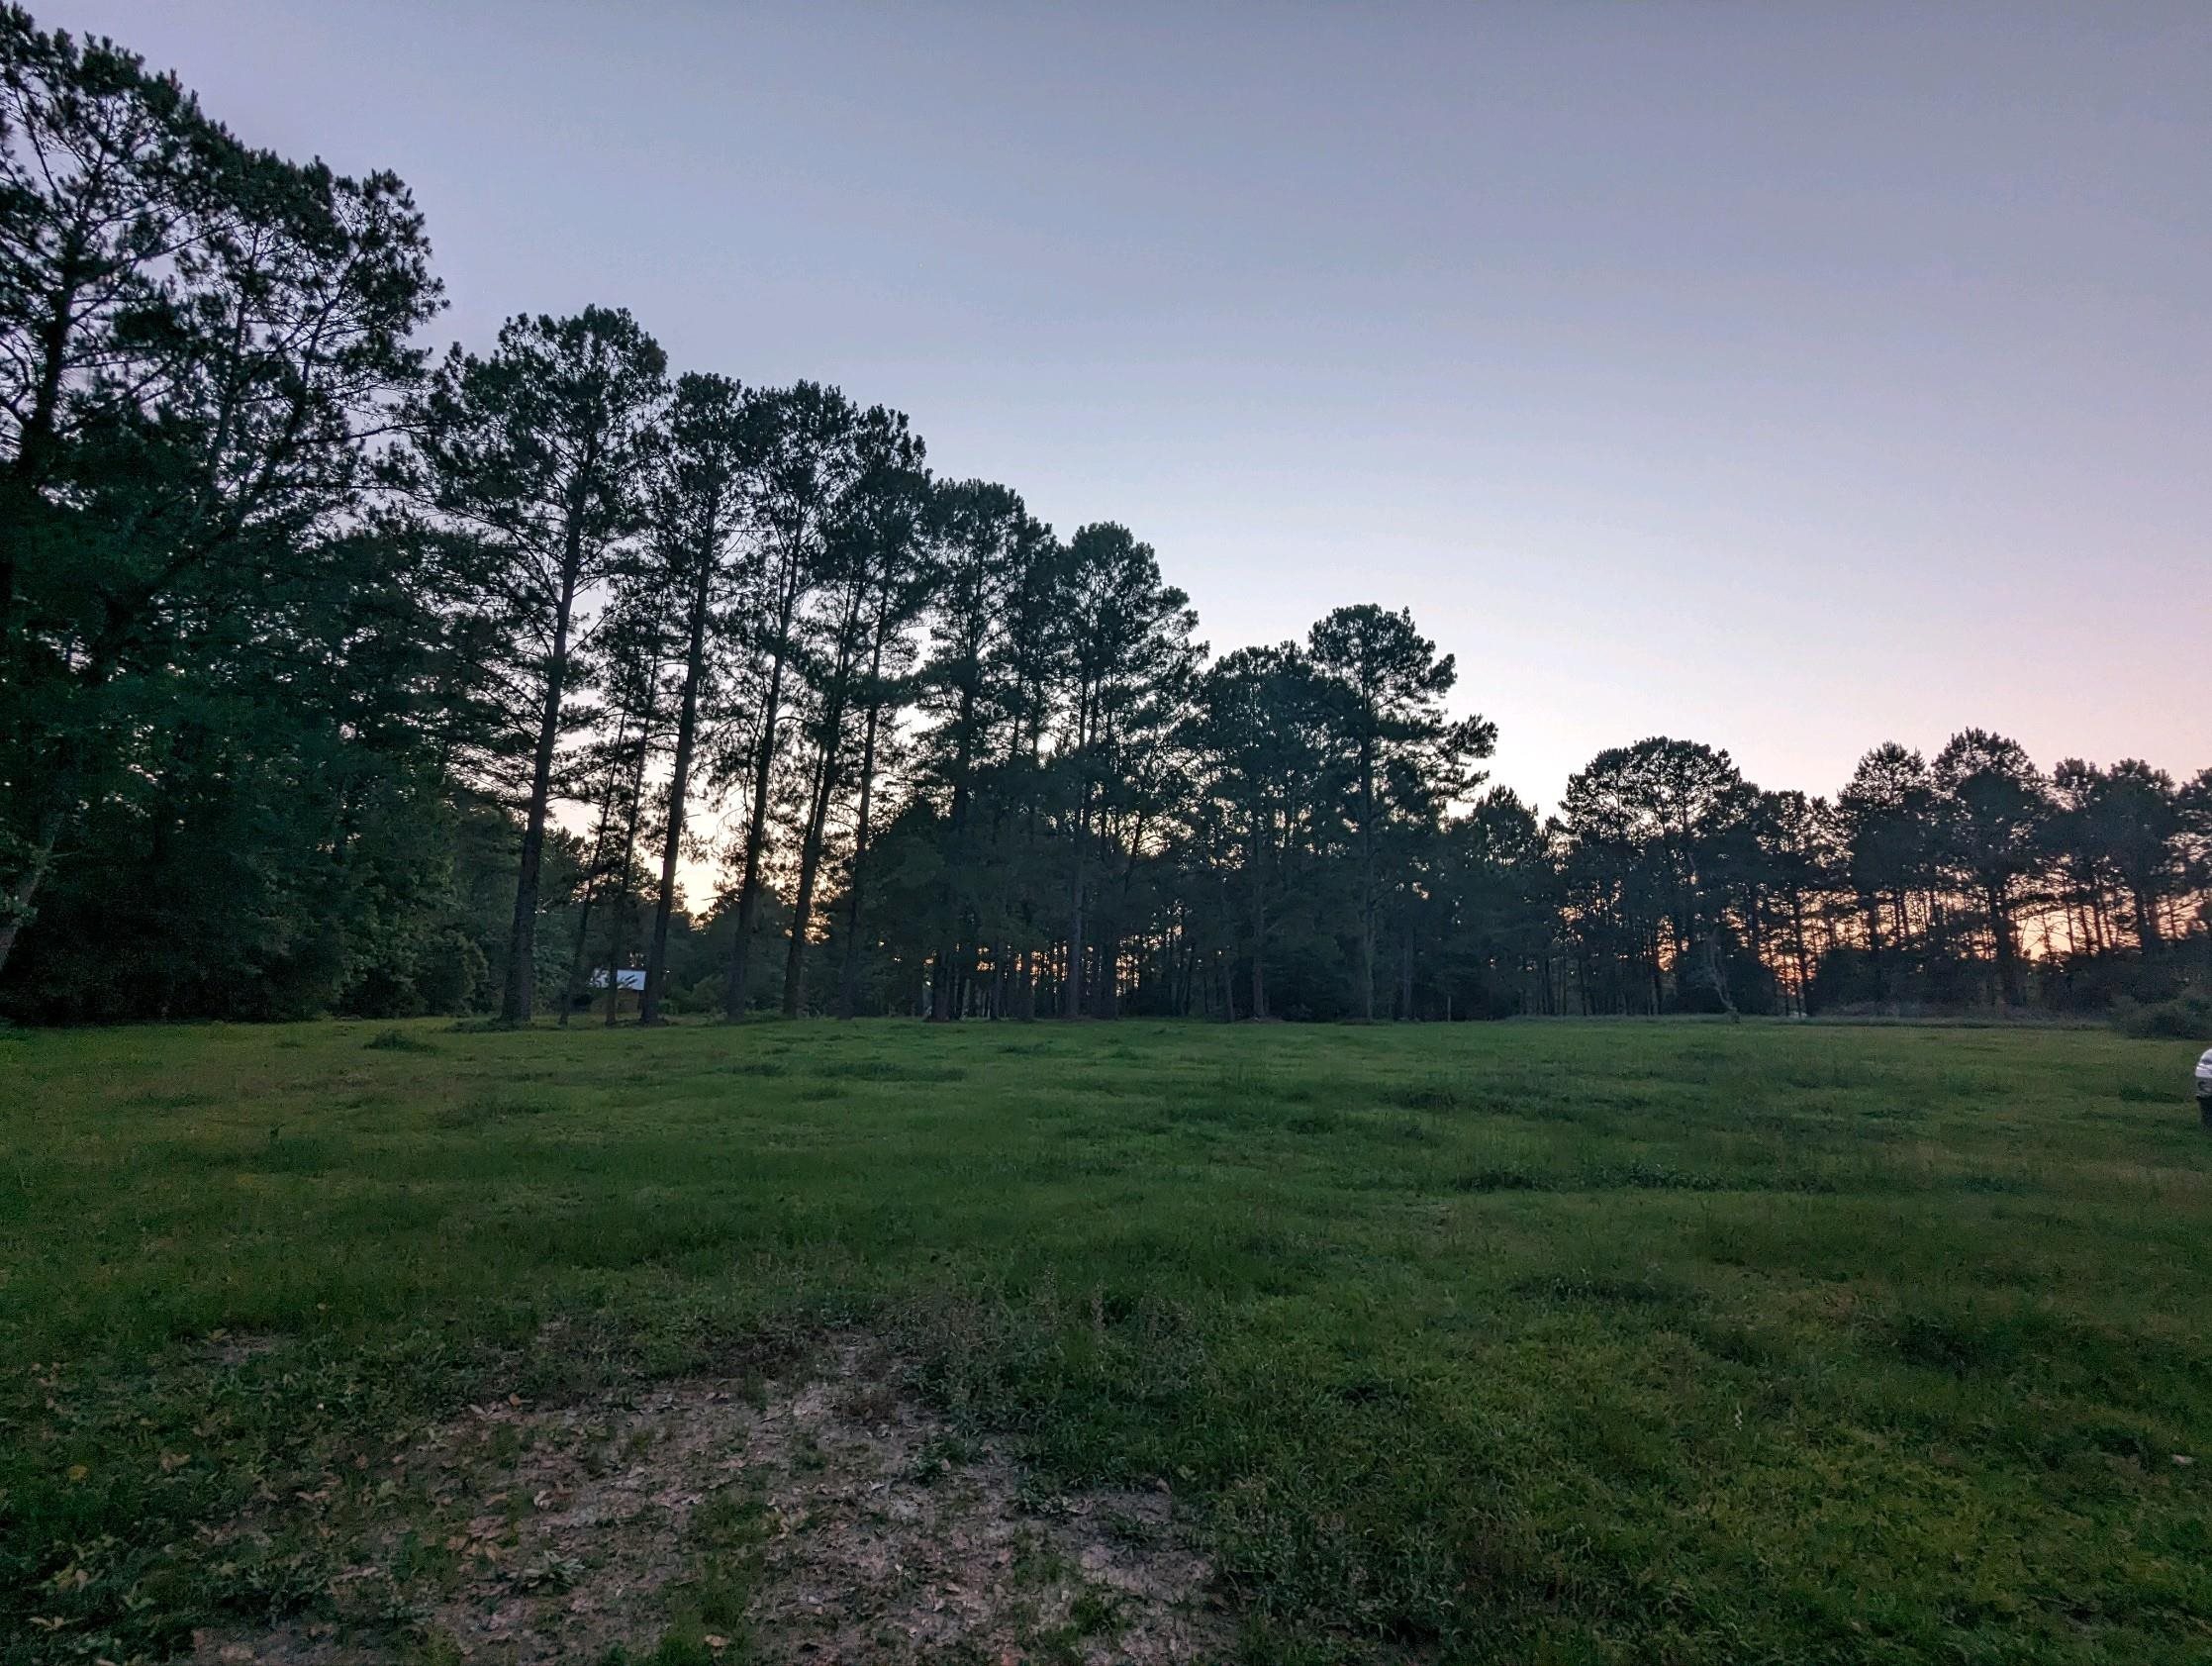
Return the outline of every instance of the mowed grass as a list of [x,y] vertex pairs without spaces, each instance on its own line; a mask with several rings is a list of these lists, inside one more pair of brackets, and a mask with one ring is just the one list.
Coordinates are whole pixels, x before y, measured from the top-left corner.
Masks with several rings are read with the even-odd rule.
[[[557,1397],[632,1375],[681,1374],[860,1323],[897,1341],[922,1394],[975,1425],[1005,1431],[1051,1484],[1165,1479],[1197,1519],[1261,1660],[2171,1662],[2212,1656],[2212,1150],[2185,1096],[2192,1047],[2084,1032],[1679,1023],[1371,1028],[819,1024],[472,1034],[425,1023],[16,1034],[0,1040],[0,1653],[122,1660],[186,1647],[192,1626],[325,1611],[353,1530],[410,1508],[378,1471],[423,1422],[488,1396]],[[318,1526],[249,1543],[208,1532],[249,1501],[323,1490]]]

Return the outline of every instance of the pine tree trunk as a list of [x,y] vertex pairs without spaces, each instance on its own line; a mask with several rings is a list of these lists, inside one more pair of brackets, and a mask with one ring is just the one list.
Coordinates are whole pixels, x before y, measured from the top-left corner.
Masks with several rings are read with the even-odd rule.
[[562,1006],[557,1022],[561,1028],[568,1028],[577,993],[582,989],[588,946],[589,924],[597,897],[604,864],[608,829],[613,817],[613,799],[611,794],[602,801],[600,821],[593,837],[568,973],[564,981]]
[[786,1018],[798,1018],[805,1001],[804,970],[815,898],[825,843],[827,815],[838,785],[844,711],[849,698],[866,594],[864,583],[851,590],[837,633],[837,649],[818,732],[817,767],[801,848],[801,865],[788,943],[782,1009]]
[[[864,911],[865,862],[871,837],[872,794],[880,704],[872,695],[866,713],[852,867],[846,898],[843,958],[840,970],[837,1016],[848,1021],[856,1016],[861,948],[859,936]],[[872,690],[880,674],[882,642],[880,633],[870,674]]]
[[2146,959],[2155,958],[2163,951],[2164,943],[2158,914],[2158,904],[2147,886],[2130,887],[2135,910],[2140,952]]
[[2023,998],[2009,906],[1999,886],[1986,887],[1987,900],[1997,966],[2001,1001],[2008,1008],[2019,1007]]
[[782,1011],[786,1017],[797,1018],[803,1006],[805,953],[818,872],[828,803],[834,789],[834,739],[826,740],[817,768],[808,821],[802,842],[801,865],[787,949]]
[[686,666],[667,800],[659,887],[640,1002],[639,1025],[648,1027],[663,1022],[660,1010],[666,973],[667,948],[686,813],[686,797],[696,735],[700,688],[704,676],[706,625],[712,574],[712,560],[702,560],[700,574],[691,601]]
[[[626,935],[627,906],[631,893],[630,883],[643,795],[643,780],[649,750],[646,732],[639,735],[637,758],[630,787],[609,953],[608,1004],[605,1022],[609,1029],[617,1025],[621,990],[620,974]],[[653,671],[657,681],[658,664]]]
[[1376,865],[1374,838],[1374,754],[1372,737],[1363,734],[1361,751],[1361,855],[1362,879],[1361,928],[1361,1018],[1372,1024],[1375,1014],[1377,924]]
[[1268,1018],[1265,973],[1267,938],[1267,920],[1263,862],[1264,856],[1263,833],[1255,820],[1247,846],[1249,878],[1251,940],[1250,1017],[1257,1022]]
[[1074,1020],[1083,1016],[1083,978],[1082,965],[1085,948],[1085,911],[1088,855],[1088,812],[1089,784],[1087,778],[1082,783],[1074,833],[1075,843],[1069,931],[1066,962],[1066,980],[1062,993],[1064,1017]]
[[1797,1005],[1800,1016],[1810,1016],[1809,1003],[1811,968],[1802,893],[1791,893],[1791,915],[1794,958],[1797,974]]
[[[779,640],[772,664],[752,783],[753,795],[748,822],[735,927],[724,988],[724,1017],[731,1022],[743,1019],[747,1002],[751,940],[758,922],[761,874],[786,644]],[[788,637],[788,618],[784,634]]]
[[533,761],[530,795],[519,862],[518,881],[510,934],[508,967],[501,1011],[502,1023],[512,1026],[528,1025],[532,1015],[534,988],[534,931],[538,908],[540,868],[549,802],[552,765],[560,728],[561,702],[566,678],[572,608],[581,561],[580,531],[571,525],[562,572],[552,647],[547,666],[546,688]]

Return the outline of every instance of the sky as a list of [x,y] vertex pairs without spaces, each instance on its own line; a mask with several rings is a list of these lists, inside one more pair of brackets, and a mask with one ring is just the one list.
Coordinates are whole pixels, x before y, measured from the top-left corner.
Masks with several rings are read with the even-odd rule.
[[721,4],[240,0],[32,0],[41,23],[112,35],[182,77],[243,139],[353,171],[395,169],[422,203],[451,302],[438,335],[484,348],[506,314],[626,305],[685,367],[770,384],[808,376],[910,413],[940,475],[1003,480],[1063,534],[1096,519],[1128,524],[1193,598],[1213,650],[1291,637],[1339,604],[1405,605],[1461,671],[1454,704],[1499,724],[1493,778],[1546,807],[1595,751],[1660,733],[1724,746],[1761,785],[1832,792],[1876,741],[1934,748],[1969,724],[2014,735],[2040,762],[2142,756],[2180,775],[2212,764],[2212,4],[2168,3],[1292,5]]

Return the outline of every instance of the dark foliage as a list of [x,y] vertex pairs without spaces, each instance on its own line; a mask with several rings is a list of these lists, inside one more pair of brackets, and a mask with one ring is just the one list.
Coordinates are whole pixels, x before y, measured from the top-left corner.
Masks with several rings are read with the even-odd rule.
[[2136,1024],[2180,1023],[2207,976],[2212,771],[2183,784],[2139,761],[2038,770],[2015,741],[1967,729],[1933,756],[1879,745],[1832,801],[1757,788],[1716,748],[1660,736],[1605,750],[1571,780],[1553,819],[1483,782],[1495,727],[1454,710],[1461,670],[1401,610],[1339,608],[1298,641],[1208,655],[1152,546],[1107,522],[1056,537],[1004,485],[934,480],[905,417],[813,382],[773,389],[668,370],[660,346],[620,308],[509,320],[491,350],[429,363],[415,341],[441,303],[421,219],[394,177],[345,178],[249,148],[113,44],[44,33],[15,9],[0,13],[0,1008],[46,1021],[441,1011],[783,1014],[1448,1020],[1521,1014],[2137,1008]]

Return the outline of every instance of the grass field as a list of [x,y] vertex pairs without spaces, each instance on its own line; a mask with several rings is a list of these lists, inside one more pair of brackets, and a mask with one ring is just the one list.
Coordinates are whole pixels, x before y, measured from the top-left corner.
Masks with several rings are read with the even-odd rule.
[[[921,1424],[1010,1455],[1021,1496],[1165,1486],[1245,1660],[2172,1662],[2212,1658],[2212,1150],[2185,1096],[2194,1047],[2072,1031],[1649,1024],[1389,1028],[813,1025],[477,1034],[430,1023],[18,1033],[0,1039],[0,1657],[152,1660],[284,1624],[374,1658],[457,1659],[431,1615],[456,1583],[452,1499],[414,1482],[413,1453],[472,1406],[528,1446],[537,1409],[630,1403],[652,1383],[771,1379],[829,1338],[865,1338]],[[737,1502],[693,1520],[653,1633],[627,1643],[630,1659],[781,1658],[774,1629],[745,1621],[760,1533]],[[1013,1659],[1113,1659],[1116,1619],[1082,1608]],[[479,1538],[525,1535],[532,1501],[516,1494]]]

